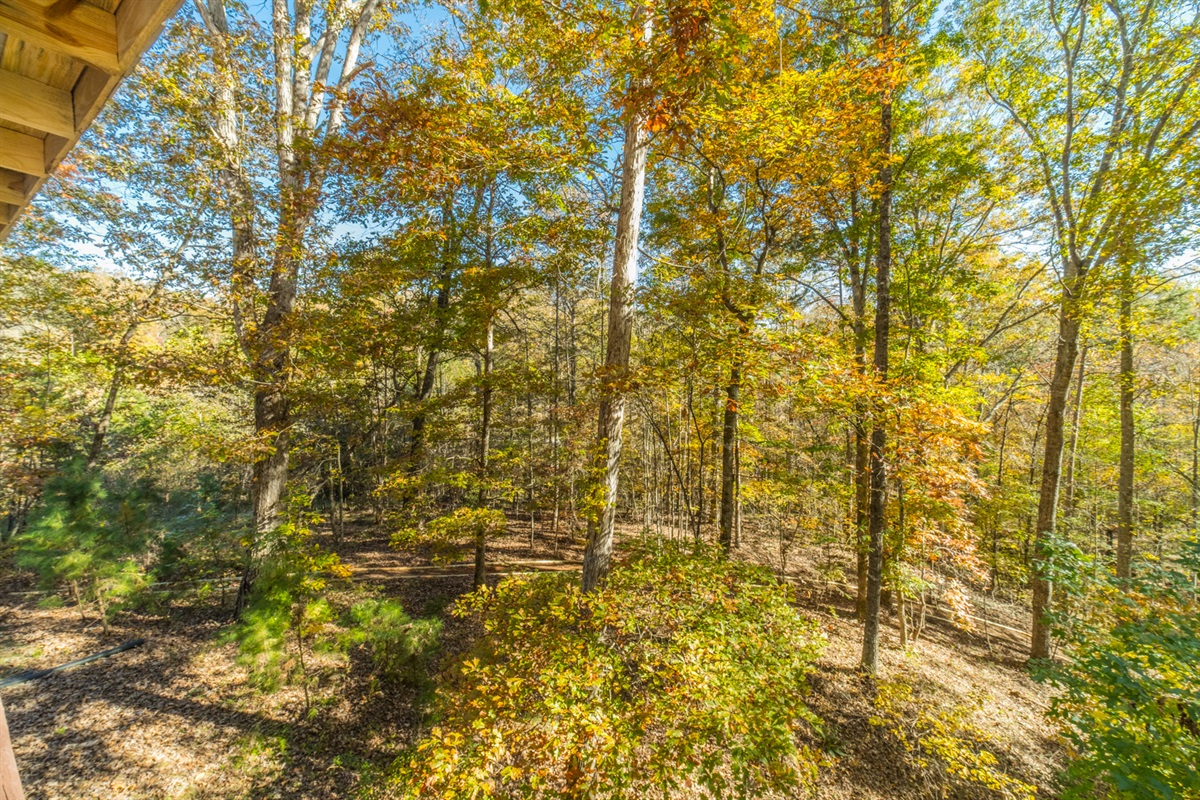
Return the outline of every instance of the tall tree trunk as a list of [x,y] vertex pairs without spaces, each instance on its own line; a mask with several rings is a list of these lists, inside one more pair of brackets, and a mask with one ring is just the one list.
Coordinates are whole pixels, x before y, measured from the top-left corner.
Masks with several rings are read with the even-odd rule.
[[[622,165],[621,197],[618,215],[610,296],[606,358],[602,372],[598,440],[599,470],[602,474],[600,506],[597,514],[589,515],[588,539],[583,562],[582,587],[585,592],[593,591],[605,580],[610,570],[624,417],[627,375],[632,338],[640,220],[642,211],[649,135],[646,110],[638,107],[631,111],[625,125]],[[648,41],[652,32],[651,19],[644,20],[644,40]]]
[[1192,422],[1192,452],[1191,475],[1191,526],[1193,536],[1200,536],[1200,391],[1196,398],[1195,410]]
[[[688,431],[694,430],[697,444],[696,491],[697,504],[693,532],[694,539],[698,542],[702,540],[702,531],[705,520],[706,509],[705,502],[705,457],[707,441],[701,434],[701,428],[699,419],[694,410],[694,394],[692,385],[689,381],[688,409],[693,425]],[[692,471],[689,454],[689,477]],[[690,434],[688,450],[690,454]]]
[[1060,307],[1056,355],[1045,419],[1045,443],[1035,535],[1032,569],[1032,604],[1033,626],[1031,641],[1031,659],[1049,658],[1051,650],[1051,631],[1048,617],[1053,601],[1053,585],[1045,574],[1048,555],[1047,546],[1049,538],[1056,532],[1058,499],[1064,443],[1064,425],[1066,401],[1078,352],[1080,322],[1079,294],[1087,267],[1079,258],[1073,256],[1066,258],[1063,277],[1063,295]]
[[[1003,496],[1004,488],[1004,472],[1009,424],[1011,420],[1013,399],[1010,395],[1004,414],[1004,418],[998,452],[996,486],[998,495]],[[997,517],[991,525],[991,547],[992,565],[989,594],[994,597],[1000,582],[998,548],[998,543],[1000,531],[999,518]]]
[[[89,471],[99,463],[106,437],[109,430],[117,399],[122,385],[131,342],[141,322],[137,318],[127,325],[118,344],[116,360],[103,408],[94,425],[93,436],[89,448],[86,467]],[[150,308],[163,286],[161,278],[136,312],[139,316]]]
[[1068,517],[1073,516],[1076,509],[1076,496],[1078,457],[1078,443],[1081,423],[1082,403],[1085,381],[1086,359],[1088,347],[1085,343],[1080,350],[1078,374],[1076,380],[1072,412],[1071,434],[1065,479],[1066,489],[1066,506]]
[[854,424],[854,467],[855,507],[854,514],[857,588],[856,605],[856,616],[861,622],[866,620],[869,539],[868,534],[868,522],[871,487],[871,475],[869,463],[869,437],[866,426],[866,410],[856,408]]
[[726,388],[726,399],[723,418],[721,472],[721,497],[719,515],[719,543],[723,552],[727,555],[732,551],[735,516],[735,508],[736,452],[739,415],[741,368],[735,365],[731,370],[729,383]]
[[[865,621],[866,609],[868,561],[868,522],[870,494],[869,439],[867,427],[868,407],[862,398],[855,401],[853,422],[854,430],[854,545],[856,557],[856,617],[861,621]],[[866,301],[867,265],[861,262],[858,227],[858,194],[856,189],[850,196],[851,220],[847,237],[846,254],[851,287],[853,314],[854,361],[858,375],[861,379],[867,375],[866,350],[868,333],[866,323]]]
[[251,484],[253,511],[253,534],[235,605],[235,613],[240,617],[250,599],[263,561],[274,550],[272,533],[278,526],[282,499],[287,484],[292,417],[287,388],[290,378],[290,344],[285,329],[290,323],[296,296],[296,264],[290,259],[279,259],[272,276],[267,310],[255,336],[258,352],[252,371],[254,379],[254,427],[256,439],[265,450],[253,464]]
[[578,350],[576,314],[576,302],[568,296],[567,301],[568,330],[567,355],[567,405],[573,408],[576,403],[577,384]]
[[[494,349],[494,319],[489,317],[486,328],[482,370],[481,393],[481,418],[478,459],[478,469],[480,484],[478,504],[480,508],[486,508],[488,501],[487,487],[491,429],[492,425],[492,380]],[[473,586],[477,590],[486,584],[486,532],[481,528],[476,537],[474,552],[474,573]]]
[[735,431],[736,435],[734,455],[734,492],[735,496],[734,503],[734,509],[735,515],[734,519],[733,544],[735,548],[740,547],[742,536],[743,509],[742,504],[741,451],[740,427]]
[[[869,674],[876,674],[878,667],[880,596],[882,584],[884,514],[887,485],[887,474],[885,458],[886,434],[881,414],[877,413],[873,422],[870,447],[871,490],[868,520],[869,543],[866,608],[862,654],[862,668]],[[881,104],[881,128],[880,155],[883,160],[879,180],[882,189],[879,202],[878,245],[876,256],[876,300],[874,365],[877,379],[882,383],[888,378],[888,357],[890,314],[891,228],[892,183],[891,153],[892,149],[892,101],[890,89],[886,89]],[[884,48],[890,49],[892,36],[891,0],[880,0],[880,38]]]
[[1121,272],[1119,324],[1120,346],[1120,422],[1121,436],[1118,485],[1118,517],[1116,571],[1118,578],[1129,578],[1131,574],[1132,540],[1133,536],[1134,470],[1135,445],[1134,434],[1134,387],[1135,379],[1133,351],[1133,327],[1132,316],[1133,290],[1132,267],[1127,255],[1123,260]]
[[449,233],[441,258],[442,264],[438,277],[438,284],[434,312],[434,335],[420,383],[413,398],[417,409],[412,418],[409,448],[409,472],[414,475],[422,471],[424,458],[425,432],[427,418],[424,406],[434,390],[441,352],[445,345],[445,335],[448,322],[447,317],[451,296],[451,282],[454,265],[457,255],[454,245],[457,241],[452,194],[443,202],[442,223]]
[[[232,258],[229,288],[234,329],[254,382],[254,418],[256,439],[261,449],[254,462],[251,489],[254,515],[252,539],[235,609],[240,616],[250,595],[261,559],[270,548],[268,535],[277,525],[280,501],[286,484],[291,419],[288,392],[291,326],[306,232],[318,206],[325,171],[307,158],[316,150],[318,127],[328,138],[344,121],[343,95],[357,71],[358,56],[378,0],[366,0],[354,15],[331,23],[315,40],[312,36],[312,4],[289,6],[287,0],[271,0],[274,73],[273,145],[276,154],[275,175],[279,206],[266,297],[258,296],[259,267],[254,228],[258,210],[254,189],[243,168],[237,88],[244,81],[230,53],[231,34],[225,0],[196,0],[195,6],[209,35],[214,69],[215,123],[211,131],[220,156],[219,178],[230,213]],[[329,80],[329,69],[339,54],[341,62],[338,80]],[[263,318],[254,326],[254,308],[263,306]],[[297,136],[301,136],[305,158],[297,158]],[[351,31],[343,46],[340,33]]]
[[901,649],[906,650],[910,645],[908,626],[905,591],[900,579],[902,568],[904,547],[907,535],[906,527],[903,480],[897,480],[898,527],[897,546],[896,551],[893,556],[898,564],[894,574],[898,577],[895,586],[896,608],[898,617]]

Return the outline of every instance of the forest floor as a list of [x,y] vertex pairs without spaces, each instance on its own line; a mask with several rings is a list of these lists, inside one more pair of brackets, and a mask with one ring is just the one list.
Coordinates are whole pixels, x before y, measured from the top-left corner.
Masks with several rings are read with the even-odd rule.
[[[318,691],[314,711],[306,715],[299,688],[265,694],[253,688],[227,637],[232,597],[217,590],[174,598],[154,613],[123,613],[105,633],[94,617],[82,619],[77,607],[42,608],[31,579],[0,564],[0,679],[25,669],[51,667],[140,637],[147,640],[141,647],[35,681],[0,689],[29,800],[73,800],[77,798],[353,798],[380,784],[397,755],[421,736],[423,696],[416,689],[375,684],[364,664],[356,663]],[[1039,787],[1038,797],[1054,797],[1053,778],[1062,755],[1042,715],[1050,695],[1024,670],[1024,645],[1006,631],[969,632],[932,620],[908,654],[899,651],[894,616],[885,623],[881,661],[884,676],[906,675],[918,699],[973,721],[990,737],[987,746],[1006,773]],[[806,567],[790,577],[800,583],[799,603],[828,636],[829,644],[812,678],[811,708],[825,721],[824,734],[812,744],[828,756],[814,796],[831,799],[1000,797],[953,782],[938,762],[923,767],[893,734],[873,722],[872,685],[856,671],[862,631],[853,618],[853,601],[835,586],[822,586],[811,569],[828,551],[795,551],[788,562]],[[442,653],[447,657],[467,646],[469,626],[445,613],[453,599],[471,588],[469,568],[434,568],[426,558],[389,550],[386,535],[360,522],[337,549],[357,578],[400,600],[412,615],[445,617]],[[582,556],[580,543],[538,535],[531,546],[528,524],[517,524],[489,550],[495,570],[572,569]],[[745,537],[742,556],[778,567],[769,541]],[[1006,626],[1023,627],[1020,618],[1009,616]]]

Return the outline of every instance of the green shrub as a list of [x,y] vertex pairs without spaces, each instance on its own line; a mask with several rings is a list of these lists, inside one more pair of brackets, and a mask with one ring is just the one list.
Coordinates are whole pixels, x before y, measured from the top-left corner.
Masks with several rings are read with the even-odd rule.
[[168,515],[163,521],[163,536],[154,554],[153,571],[158,580],[176,582],[203,579],[236,571],[242,566],[240,542],[247,537],[249,520],[238,518],[235,509],[228,506],[222,489],[211,475],[202,472],[198,477],[198,486],[190,491],[173,491]]
[[263,690],[273,691],[284,685],[299,685],[303,688],[306,711],[312,708],[311,688],[331,666],[328,656],[340,662],[335,645],[337,640],[336,613],[327,597],[331,581],[348,579],[349,573],[336,554],[323,551],[312,540],[307,517],[295,511],[304,504],[296,501],[289,503],[288,520],[269,534],[271,541],[269,554],[261,564],[249,604],[231,634],[240,647],[239,661],[249,669],[252,682]]
[[1193,579],[1200,566],[1200,546],[1192,542],[1184,559],[1172,565],[1141,564],[1134,579],[1122,582],[1101,569],[1091,569],[1090,560],[1070,545],[1058,543],[1053,562],[1063,571],[1093,577],[1075,586],[1066,611],[1056,617],[1057,631],[1067,646],[1069,658],[1049,668],[1046,675],[1061,691],[1052,702],[1050,717],[1060,724],[1074,754],[1066,774],[1067,798],[1143,798],[1159,800],[1193,800],[1200,797],[1200,631],[1200,606]]
[[397,779],[406,795],[443,797],[586,796],[601,798],[646,791],[658,796],[755,796],[776,788],[794,788],[812,781],[819,758],[799,740],[819,723],[805,705],[806,677],[825,643],[821,634],[790,606],[788,589],[775,583],[769,571],[724,559],[709,550],[690,554],[679,548],[654,549],[645,544],[635,546],[601,591],[585,596],[576,587],[577,575],[553,574],[508,580],[463,598],[454,613],[477,616],[483,632],[472,650],[444,676],[435,700],[436,724]]
[[136,485],[111,494],[103,485],[99,477],[73,465],[47,482],[41,505],[26,531],[17,538],[17,565],[37,572],[43,586],[50,588],[65,585],[70,587],[78,603],[94,602],[106,630],[108,621],[121,606],[133,601],[147,587],[148,579],[141,561],[157,534],[152,522],[151,508],[155,498],[147,486]]
[[397,602],[364,597],[349,582],[350,573],[336,554],[322,550],[314,541],[309,525],[316,519],[304,510],[308,499],[297,495],[288,502],[287,521],[270,533],[270,554],[261,565],[250,603],[229,636],[239,644],[239,661],[248,668],[252,683],[266,692],[290,685],[302,687],[306,712],[313,711],[314,691],[322,681],[348,665],[347,650],[360,645],[370,653],[379,676],[387,680],[416,680],[437,643],[441,627],[440,620],[411,620]]
[[343,647],[361,646],[370,654],[379,676],[385,680],[414,683],[419,682],[424,673],[424,667],[437,646],[442,626],[440,619],[410,619],[398,602],[369,598],[356,603],[349,609],[346,628],[341,637]]

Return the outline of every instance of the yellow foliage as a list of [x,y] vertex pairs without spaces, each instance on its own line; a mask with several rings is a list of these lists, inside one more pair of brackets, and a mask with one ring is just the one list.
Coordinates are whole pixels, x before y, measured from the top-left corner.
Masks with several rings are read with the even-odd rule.
[[973,715],[985,705],[983,694],[973,695],[967,703],[940,704],[929,694],[919,692],[911,675],[902,672],[895,678],[880,681],[877,686],[871,725],[886,729],[903,745],[912,757],[915,768],[931,775],[944,774],[950,783],[955,781],[989,789],[1007,800],[1035,800],[1038,788],[1007,774],[991,748],[996,738],[972,720]]

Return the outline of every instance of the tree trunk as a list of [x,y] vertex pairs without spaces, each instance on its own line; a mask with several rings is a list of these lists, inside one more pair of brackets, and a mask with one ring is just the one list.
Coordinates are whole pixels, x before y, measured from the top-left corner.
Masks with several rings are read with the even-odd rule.
[[[266,448],[253,465],[251,489],[254,515],[252,539],[234,610],[240,618],[249,600],[262,562],[275,548],[272,533],[278,527],[282,500],[287,485],[292,417],[288,389],[291,359],[289,329],[296,302],[299,259],[297,248],[279,249],[273,262],[267,297],[267,307],[253,339],[254,417],[256,439]],[[291,188],[285,191],[284,206],[279,226],[281,241],[301,242],[307,225],[308,214],[296,205],[301,201]]]
[[[481,418],[478,459],[478,471],[480,483],[478,504],[479,508],[486,508],[488,501],[487,483],[492,419],[492,382],[494,343],[494,320],[489,317],[486,327],[481,388]],[[474,553],[474,588],[478,589],[486,585],[486,541],[482,528],[476,537]]]
[[857,582],[856,615],[861,622],[866,619],[868,558],[869,545],[868,532],[868,521],[871,485],[871,474],[869,464],[869,439],[865,422],[866,412],[856,410],[856,417],[854,421],[855,517],[854,521],[855,531],[856,568]]
[[[263,560],[272,551],[271,534],[278,527],[281,502],[287,482],[290,444],[290,403],[285,393],[286,376],[285,371],[289,348],[285,344],[282,349],[270,349],[255,370],[254,417],[256,438],[266,446],[266,452],[252,465],[251,496],[253,515],[253,533],[235,604],[235,615],[240,618],[249,602]],[[277,329],[264,324],[260,331],[265,335]]]
[[737,437],[735,441],[734,488],[735,497],[734,502],[734,531],[733,544],[736,549],[741,544],[743,515],[742,500],[741,461],[740,449],[740,428],[736,431]]
[[[865,621],[867,590],[868,556],[868,519],[870,496],[869,440],[867,428],[868,407],[862,398],[855,401],[853,422],[854,432],[854,515],[853,542],[856,558],[856,617],[861,621]],[[853,314],[854,361],[859,379],[865,378],[867,373],[866,360],[867,328],[865,323],[866,313],[866,264],[862,264],[858,230],[858,196],[856,191],[850,195],[850,224],[847,237],[846,255],[851,287]]]
[[[93,437],[89,449],[86,467],[89,471],[99,463],[123,379],[130,344],[141,322],[135,321],[128,324],[117,346],[117,358],[102,411],[94,426]],[[144,303],[142,310],[147,310],[162,287],[161,279]]]
[[1193,536],[1200,536],[1200,393],[1198,391],[1192,425],[1192,452],[1191,475],[1191,526]]
[[114,369],[106,397],[105,404],[99,417],[96,421],[86,463],[86,468],[89,472],[98,464],[103,450],[103,446],[110,426],[123,375],[123,365],[119,363]]
[[1086,362],[1088,347],[1085,343],[1080,350],[1079,365],[1072,411],[1071,436],[1065,477],[1066,491],[1066,507],[1068,516],[1073,516],[1076,509],[1076,494],[1078,455],[1078,442],[1081,424],[1082,400],[1084,389]]
[[[886,436],[881,413],[877,413],[873,422],[870,446],[871,491],[868,519],[868,535],[869,541],[866,606],[862,655],[862,668],[869,674],[876,674],[878,667],[880,597],[882,582],[884,514],[887,485],[887,472],[885,458]],[[878,242],[876,257],[876,300],[874,365],[877,379],[882,382],[888,378],[888,357],[890,310],[892,167],[890,162],[892,147],[892,101],[890,91],[886,89],[881,104],[881,128],[880,155],[883,160],[879,180],[882,190],[879,201]],[[880,36],[885,46],[890,47],[892,34],[891,0],[880,0],[881,23]]]
[[897,495],[898,515],[897,526],[898,530],[896,538],[897,542],[896,550],[892,557],[896,559],[895,580],[894,586],[899,627],[900,648],[905,651],[910,645],[908,626],[906,598],[902,572],[905,545],[907,540],[904,497],[904,485],[902,480],[897,480]]
[[[355,76],[362,42],[376,7],[376,0],[366,0],[356,13],[333,22],[314,40],[310,17],[300,5],[293,9],[286,0],[271,0],[274,99],[273,118],[277,212],[266,297],[258,295],[261,262],[257,255],[254,228],[258,211],[254,188],[242,165],[240,108],[236,89],[244,80],[230,54],[231,37],[224,0],[210,0],[194,4],[209,34],[214,68],[215,122],[212,131],[220,156],[220,181],[227,196],[231,225],[232,262],[229,286],[234,330],[254,382],[255,439],[262,449],[254,458],[252,488],[254,518],[252,538],[235,609],[240,615],[249,597],[262,557],[272,548],[269,535],[277,525],[280,501],[287,481],[290,414],[288,391],[292,321],[306,233],[318,207],[325,173],[324,165],[310,163],[307,157],[316,151],[318,127],[329,138],[344,121],[343,97],[349,81]],[[324,82],[335,56],[341,55],[340,79],[331,87]],[[339,42],[345,29],[351,34],[339,53]],[[263,318],[253,325],[256,307],[263,307]],[[318,66],[314,69],[312,54],[318,53]]]
[[443,225],[448,229],[449,233],[442,257],[442,267],[439,273],[437,294],[434,308],[435,326],[434,339],[429,351],[422,377],[414,398],[417,410],[412,418],[409,448],[410,459],[409,474],[419,474],[423,467],[425,437],[426,415],[423,405],[433,393],[441,352],[444,346],[447,317],[451,296],[451,280],[454,260],[456,256],[451,243],[455,241],[453,205],[451,198],[443,204]]
[[345,507],[344,494],[344,476],[342,462],[342,451],[341,442],[338,440],[336,458],[337,480],[337,500],[333,524],[335,528],[335,541],[340,544],[344,536],[344,511]]
[[689,379],[687,409],[692,422],[692,427],[688,428],[689,436],[689,442],[687,447],[688,457],[688,492],[690,492],[691,463],[690,454],[690,433],[694,429],[697,442],[697,467],[696,512],[693,518],[693,524],[692,535],[697,542],[701,541],[705,512],[704,473],[705,461],[705,450],[706,440],[702,438],[700,424],[694,409],[694,392],[692,383]]
[[719,525],[719,543],[723,552],[728,556],[732,549],[735,518],[735,506],[736,452],[741,372],[740,367],[731,367],[730,380],[726,390],[726,400],[723,418],[721,472],[721,493]]
[[[1004,488],[1004,478],[1005,456],[1009,424],[1011,420],[1013,400],[1010,395],[1004,415],[1004,419],[998,451],[996,486],[998,495],[1003,496]],[[1000,582],[1000,569],[998,553],[998,543],[1000,532],[1000,522],[998,514],[991,524],[991,554],[992,560],[989,593],[994,598]]]
[[1079,292],[1087,268],[1078,258],[1067,258],[1063,279],[1063,296],[1060,308],[1056,355],[1045,419],[1045,443],[1035,535],[1032,570],[1032,600],[1033,628],[1031,640],[1031,659],[1049,658],[1051,650],[1051,634],[1048,616],[1053,603],[1053,586],[1045,574],[1048,539],[1056,532],[1058,499],[1064,443],[1064,425],[1066,401],[1077,356],[1080,325]]
[[1135,445],[1134,434],[1134,412],[1133,407],[1135,374],[1134,370],[1132,316],[1133,285],[1130,261],[1125,257],[1121,272],[1119,324],[1120,347],[1120,373],[1119,378],[1120,394],[1119,409],[1121,436],[1118,485],[1118,515],[1116,573],[1119,578],[1129,578],[1131,574],[1132,540],[1133,536],[1134,470]]
[[[582,588],[588,593],[603,583],[610,571],[625,405],[626,383],[632,337],[640,219],[642,210],[649,135],[646,110],[637,107],[630,114],[625,126],[622,166],[621,197],[618,215],[610,296],[606,358],[602,373],[598,439],[598,467],[603,476],[598,514],[589,515],[589,533],[583,563]],[[651,37],[651,19],[644,20],[644,41]]]

